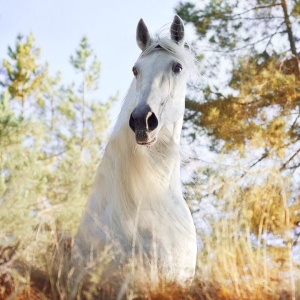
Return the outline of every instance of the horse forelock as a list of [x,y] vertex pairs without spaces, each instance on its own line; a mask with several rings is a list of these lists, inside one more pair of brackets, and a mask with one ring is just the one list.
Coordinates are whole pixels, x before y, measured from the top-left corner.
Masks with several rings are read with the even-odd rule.
[[195,53],[193,52],[191,47],[187,45],[183,47],[174,42],[174,41],[167,38],[158,38],[151,43],[141,54],[139,58],[143,58],[143,57],[147,56],[155,51],[166,51],[177,58],[177,59],[185,64],[187,68],[190,75],[197,78],[200,74],[200,69],[199,62]]

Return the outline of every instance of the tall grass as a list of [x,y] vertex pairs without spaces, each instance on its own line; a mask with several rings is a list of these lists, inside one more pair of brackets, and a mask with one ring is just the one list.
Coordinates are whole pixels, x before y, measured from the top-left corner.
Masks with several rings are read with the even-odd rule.
[[[108,250],[94,267],[90,269],[82,281],[77,294],[77,299],[295,299],[300,299],[300,267],[292,252],[298,240],[292,235],[293,229],[291,222],[294,213],[290,199],[290,186],[280,174],[272,169],[262,181],[253,187],[251,179],[242,177],[237,180],[230,176],[211,175],[205,180],[198,180],[188,187],[189,199],[192,208],[196,207],[201,209],[194,212],[200,243],[195,279],[191,284],[185,285],[169,283],[164,280],[153,281],[149,273],[138,266],[127,266],[117,271],[114,278],[106,279],[105,269],[112,257]],[[0,299],[68,299],[70,292],[70,283],[74,270],[70,264],[70,253],[72,245],[72,238],[53,227],[51,231],[35,233],[31,242],[22,241],[17,245],[7,242],[0,250]],[[278,243],[272,244],[272,239],[275,235]],[[206,208],[210,202],[211,208]],[[204,221],[206,225],[198,224]]]

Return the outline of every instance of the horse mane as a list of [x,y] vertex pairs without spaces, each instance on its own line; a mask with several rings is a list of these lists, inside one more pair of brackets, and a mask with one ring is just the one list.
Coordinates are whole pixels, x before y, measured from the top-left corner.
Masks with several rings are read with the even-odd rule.
[[[115,186],[115,190],[110,192],[114,199],[110,199],[115,207],[115,211],[124,216],[135,216],[141,205],[145,210],[145,203],[153,211],[158,211],[169,210],[168,207],[173,205],[171,196],[168,191],[169,184],[169,180],[173,170],[175,161],[180,161],[180,147],[172,139],[172,135],[168,128],[161,129],[160,137],[156,144],[150,147],[141,146],[136,144],[134,135],[128,125],[124,127],[124,122],[128,123],[128,114],[126,119],[121,113],[106,150],[110,155],[103,158],[102,165],[99,169],[95,184],[103,182],[103,177],[102,170],[112,170],[110,174],[105,174],[106,180],[111,183],[107,185]],[[136,230],[136,224],[126,224],[123,219],[123,224],[115,224],[121,226],[128,232]],[[95,192],[99,194],[99,188],[95,187]],[[178,182],[178,188],[181,189],[181,182]],[[125,102],[123,108],[128,109]],[[174,223],[178,222],[178,219],[174,218]],[[117,172],[113,171],[118,168]]]
[[[133,109],[137,105],[135,96],[136,86],[136,81],[133,79],[124,101],[119,115],[112,134],[110,143],[114,143],[114,140],[118,140],[118,147],[111,147],[110,151],[112,151],[114,157],[120,156],[116,152],[120,151],[125,156],[128,151],[134,154],[136,160],[140,157],[148,156],[153,162],[157,162],[168,163],[172,160],[180,159],[180,146],[173,141],[167,128],[161,131],[159,141],[153,146],[149,148],[147,147],[137,145],[135,141],[134,136],[128,124],[129,117]],[[190,76],[194,74],[199,75],[199,66],[197,58],[191,47],[185,46],[184,47],[179,45],[172,40],[166,37],[158,37],[141,53],[138,59],[145,57],[156,51],[166,51],[176,57],[179,61],[183,63],[189,72]],[[152,172],[153,180],[158,177],[153,170]],[[129,170],[125,170],[123,176],[126,177],[127,171]],[[148,171],[154,168],[149,166]],[[140,173],[142,174],[145,172],[145,168]],[[168,158],[167,160],[162,157]]]
[[[132,260],[133,266],[140,260],[147,270],[153,270],[158,275],[160,271],[167,279],[180,281],[190,279],[195,272],[196,256],[196,240],[195,229],[190,211],[183,197],[180,173],[181,158],[180,145],[180,136],[183,120],[187,75],[199,74],[198,63],[195,55],[190,48],[178,44],[169,38],[161,37],[154,40],[150,39],[146,26],[141,19],[137,28],[147,35],[147,43],[142,42],[144,46],[150,44],[140,55],[138,60],[149,55],[145,61],[151,69],[151,58],[156,64],[165,63],[158,70],[157,81],[164,75],[161,70],[172,72],[169,68],[162,68],[173,63],[174,59],[181,64],[184,71],[183,76],[168,75],[163,84],[154,84],[158,89],[153,91],[153,104],[160,107],[159,112],[162,123],[155,134],[156,142],[148,146],[139,144],[137,138],[135,130],[129,124],[132,113],[140,103],[137,95],[140,91],[138,77],[133,79],[122,106],[121,110],[97,171],[93,190],[80,224],[74,245],[74,261],[78,260],[78,265],[85,264],[97,257],[107,246],[112,247],[115,259],[111,263],[111,269],[118,268],[119,262]],[[179,22],[184,26],[179,17],[175,16],[171,28]],[[165,59],[160,51],[164,51],[172,57]],[[166,108],[165,103],[171,103],[171,107]],[[163,113],[163,109],[172,109]],[[157,97],[160,92],[162,97]]]
[[158,37],[157,39],[153,40],[151,44],[142,52],[139,58],[145,57],[150,54],[154,51],[159,51],[164,50],[170,53],[176,57],[179,61],[184,63],[188,70],[190,77],[194,76],[198,77],[200,75],[200,71],[199,62],[196,55],[191,46],[186,43],[183,47],[179,45],[172,40],[168,38],[164,37]]
[[[142,204],[148,203],[151,210],[155,211],[168,210],[177,194],[181,196],[181,181],[175,182],[178,187],[173,195],[168,194],[168,186],[170,177],[175,169],[179,172],[180,164],[180,145],[173,140],[173,128],[166,127],[161,130],[159,139],[153,146],[149,147],[141,146],[136,144],[135,137],[129,126],[129,117],[133,109],[136,105],[136,81],[134,78],[125,98],[119,115],[105,152],[110,154],[104,157],[100,167],[99,166],[94,189],[97,194],[101,188],[96,185],[102,181],[105,175],[108,187],[115,185],[115,189],[112,193],[115,199],[111,199],[116,211],[123,215],[135,215],[138,208],[141,204],[141,199],[145,198]],[[170,53],[186,66],[189,73],[198,72],[198,65],[195,55],[189,48],[180,46],[175,43],[171,40],[166,38],[159,38],[151,43],[141,54],[139,58],[149,55],[155,51],[166,51]],[[129,231],[135,230],[134,224],[127,224],[123,223],[121,226]],[[102,170],[113,170],[108,174],[102,174]],[[174,217],[174,223],[181,222],[185,222]]]
[[[184,47],[180,46],[172,40],[164,36],[159,36],[155,39],[152,42],[140,55],[138,59],[145,57],[149,55],[154,51],[161,51],[163,50],[169,52],[185,65],[188,71],[190,80],[198,80],[201,74],[200,66],[199,61],[193,49],[190,45],[186,43]],[[125,97],[123,101],[123,104],[116,123],[113,132],[113,136],[120,128],[120,126],[123,126],[124,122],[128,122],[128,117],[136,104],[134,95],[135,95],[136,86],[135,85],[135,80],[133,80]]]

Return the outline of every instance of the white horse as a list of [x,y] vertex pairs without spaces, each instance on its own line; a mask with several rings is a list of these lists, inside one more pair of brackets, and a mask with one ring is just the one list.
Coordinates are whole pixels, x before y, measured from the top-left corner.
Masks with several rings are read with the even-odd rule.
[[137,27],[137,43],[142,52],[133,68],[134,77],[113,132],[96,175],[94,187],[81,221],[74,245],[74,252],[78,260],[85,263],[91,260],[96,260],[107,245],[111,245],[117,254],[114,260],[115,265],[142,257],[144,265],[156,270],[156,275],[168,280],[182,283],[194,277],[197,249],[195,228],[191,214],[182,194],[180,172],[180,140],[185,104],[186,84],[189,77],[190,70],[195,68],[195,57],[184,45],[184,26],[182,21],[176,14],[170,29],[171,39],[166,38],[152,39],[144,22],[140,20]]

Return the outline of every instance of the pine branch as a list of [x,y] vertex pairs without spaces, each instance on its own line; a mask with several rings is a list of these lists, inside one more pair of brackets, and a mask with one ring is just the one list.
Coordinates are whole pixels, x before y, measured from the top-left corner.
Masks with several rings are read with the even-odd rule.
[[268,152],[267,150],[256,162],[251,165],[250,165],[249,169],[253,167],[264,159],[268,157],[270,154],[269,150]]
[[184,121],[189,121],[193,119],[195,117],[196,117],[199,112],[197,111],[195,111],[195,112],[188,116],[184,118]]
[[259,9],[272,8],[276,6],[280,6],[282,4],[280,3],[273,3],[275,4],[268,5],[256,6],[244,11],[233,16],[233,17],[238,16],[240,16],[252,11],[259,10]]
[[42,161],[54,158],[55,157],[61,156],[61,155],[65,153],[70,149],[65,149],[57,153],[55,153],[51,155],[43,157],[40,157],[39,160]]
[[262,38],[253,42],[240,47],[227,50],[222,51],[222,50],[215,49],[209,48],[203,48],[202,50],[203,52],[207,51],[212,52],[222,53],[226,54],[241,50],[246,49],[246,48],[255,46],[255,45],[264,41],[268,39],[270,39],[274,37],[274,36],[278,34],[282,34],[288,32],[285,30],[281,31],[276,31],[276,32]]
[[[295,157],[299,152],[300,154],[300,147],[288,160],[284,163],[280,169],[281,171],[285,169],[286,169],[286,167]],[[289,168],[289,169],[293,169],[299,167],[300,164],[298,164],[294,166]]]
[[276,17],[274,16],[270,17],[266,16],[264,17],[240,17],[228,19],[229,20],[233,21],[238,20],[250,21],[263,20],[269,20],[278,19],[282,19],[285,17],[278,17],[280,16]]
[[265,52],[271,42],[273,38],[278,32],[278,31],[285,22],[283,21],[278,27],[277,25],[276,31],[271,35],[269,40],[267,44],[266,43]]
[[187,98],[186,97],[185,103],[186,109],[188,109],[192,111],[199,112],[201,112],[201,104],[193,100],[191,100]]

